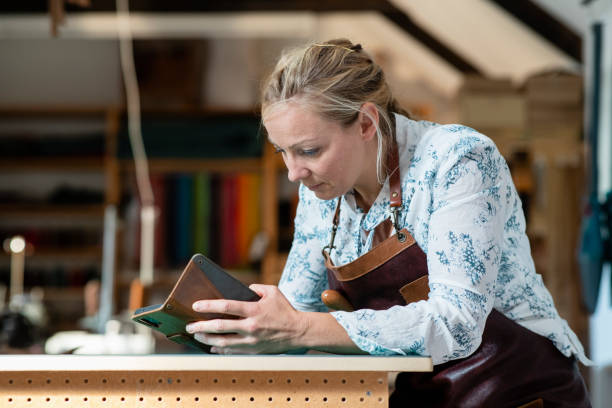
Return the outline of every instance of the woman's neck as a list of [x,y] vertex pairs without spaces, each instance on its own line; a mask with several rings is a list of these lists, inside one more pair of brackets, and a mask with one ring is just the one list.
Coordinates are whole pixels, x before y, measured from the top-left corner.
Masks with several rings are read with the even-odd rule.
[[367,159],[366,159],[362,174],[358,183],[354,187],[355,197],[357,205],[367,212],[377,198],[382,186],[379,182],[377,168],[377,145],[371,145]]
[[362,193],[355,189],[355,198],[357,206],[364,210],[367,213],[372,205],[376,199],[380,190],[375,194],[368,197],[368,196],[363,197]]

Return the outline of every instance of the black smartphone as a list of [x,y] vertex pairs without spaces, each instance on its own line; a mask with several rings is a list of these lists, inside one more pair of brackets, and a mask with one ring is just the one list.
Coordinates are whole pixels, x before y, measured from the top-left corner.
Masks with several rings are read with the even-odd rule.
[[205,299],[228,299],[244,301],[259,301],[260,296],[211,260],[201,254],[195,254],[190,260],[167,298],[163,303],[142,307],[133,312],[131,319],[136,322],[147,326],[164,334],[168,339],[177,343],[186,345],[206,353],[210,353],[210,346],[206,345],[195,340],[193,334],[187,333],[184,327],[190,322],[220,318],[227,319],[233,319],[237,317],[215,313],[201,313],[193,311],[192,305],[195,301]]

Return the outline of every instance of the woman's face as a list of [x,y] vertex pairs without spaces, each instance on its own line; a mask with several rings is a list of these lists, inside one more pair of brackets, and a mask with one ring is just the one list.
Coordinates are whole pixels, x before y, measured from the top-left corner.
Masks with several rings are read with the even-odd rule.
[[329,200],[344,194],[355,187],[364,172],[366,149],[362,128],[359,118],[352,124],[346,127],[306,108],[294,101],[272,107],[263,120],[270,141],[282,156],[287,167],[289,180],[293,182],[301,182],[316,194],[319,199]]

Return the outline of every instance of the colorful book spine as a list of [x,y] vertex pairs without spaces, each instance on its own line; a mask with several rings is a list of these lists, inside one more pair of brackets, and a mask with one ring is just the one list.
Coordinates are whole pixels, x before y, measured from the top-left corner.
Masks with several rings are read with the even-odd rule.
[[193,185],[193,246],[192,253],[200,253],[209,256],[210,252],[209,244],[210,240],[210,214],[211,206],[210,175],[207,173],[198,173],[194,176]]
[[175,218],[174,238],[176,243],[175,261],[179,264],[185,264],[190,258],[192,254],[192,218],[193,186],[193,176],[186,174],[179,174],[176,178],[175,191],[176,195]]

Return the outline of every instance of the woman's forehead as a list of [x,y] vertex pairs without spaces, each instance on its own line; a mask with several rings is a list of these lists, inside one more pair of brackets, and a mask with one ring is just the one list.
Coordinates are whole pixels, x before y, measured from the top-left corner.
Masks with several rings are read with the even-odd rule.
[[318,113],[298,103],[286,102],[288,103],[278,104],[269,108],[262,119],[263,124],[269,136],[276,137],[275,133],[282,134],[290,133],[296,135],[318,133],[323,129],[333,125],[333,123]]

